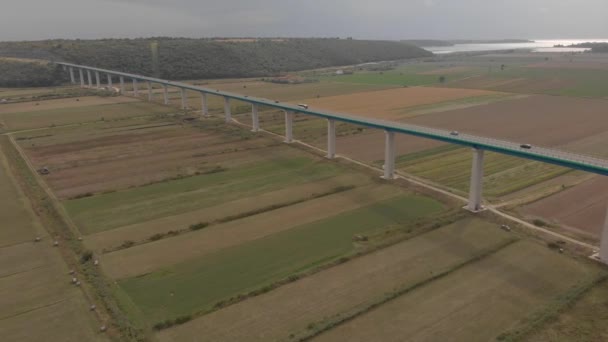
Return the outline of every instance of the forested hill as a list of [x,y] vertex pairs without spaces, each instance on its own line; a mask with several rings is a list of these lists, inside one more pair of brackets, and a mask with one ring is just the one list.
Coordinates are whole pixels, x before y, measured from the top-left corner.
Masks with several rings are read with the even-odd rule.
[[[30,42],[0,42],[0,57],[30,58],[63,61],[140,74],[157,76],[162,78],[179,80],[188,79],[242,77],[252,77],[272,75],[284,72],[378,61],[403,59],[430,56],[431,53],[410,44],[392,41],[373,41],[329,38],[325,39],[232,39],[224,40],[172,38],[150,39],[61,40],[54,40]],[[153,55],[158,55],[158,70],[154,70]]]

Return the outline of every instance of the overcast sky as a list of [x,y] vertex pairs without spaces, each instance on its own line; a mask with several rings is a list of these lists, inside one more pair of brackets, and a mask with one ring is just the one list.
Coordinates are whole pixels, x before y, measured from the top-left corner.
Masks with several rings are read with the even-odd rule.
[[546,38],[608,38],[608,0],[213,0],[1,0],[0,5],[0,40],[31,40],[53,38],[104,38],[165,36],[204,37],[224,36],[341,37],[352,36],[356,38],[391,39],[426,38],[445,39]]

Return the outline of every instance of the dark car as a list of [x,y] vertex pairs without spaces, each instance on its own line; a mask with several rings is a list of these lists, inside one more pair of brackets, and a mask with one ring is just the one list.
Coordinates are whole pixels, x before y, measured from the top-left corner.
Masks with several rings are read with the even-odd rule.
[[523,144],[519,146],[522,148],[525,149],[530,149],[533,147],[529,144]]

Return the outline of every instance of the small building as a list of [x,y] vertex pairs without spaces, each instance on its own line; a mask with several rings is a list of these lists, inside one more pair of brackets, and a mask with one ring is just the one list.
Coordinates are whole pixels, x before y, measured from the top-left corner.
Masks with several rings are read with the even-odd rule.
[[344,73],[345,72],[341,69],[339,70],[338,70],[334,73],[337,75],[343,75]]
[[0,99],[0,103],[3,104],[9,103],[8,102],[8,100],[6,99]]

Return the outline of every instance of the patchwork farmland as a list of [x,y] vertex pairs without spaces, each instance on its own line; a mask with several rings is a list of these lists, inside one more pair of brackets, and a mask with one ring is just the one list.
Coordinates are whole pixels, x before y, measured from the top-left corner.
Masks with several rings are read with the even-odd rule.
[[[156,91],[152,103],[139,98],[66,88],[16,91],[0,109],[2,163],[0,188],[6,195],[0,217],[14,224],[0,230],[0,247],[8,256],[0,290],[8,294],[25,287],[24,297],[3,302],[0,329],[15,335],[52,305],[58,322],[81,325],[81,330],[45,322],[44,335],[71,340],[251,341],[426,340],[542,340],[557,335],[582,312],[581,303],[605,302],[606,269],[583,256],[587,253],[568,241],[531,233],[526,227],[489,212],[476,215],[461,210],[462,204],[447,193],[466,195],[470,174],[470,150],[399,135],[397,167],[401,174],[446,190],[441,194],[402,179],[387,182],[378,176],[383,160],[383,133],[347,124],[337,124],[337,151],[343,158],[325,159],[326,121],[297,115],[293,131],[298,143],[283,143],[283,114],[263,107],[259,118],[264,132],[249,132],[250,107],[232,102],[234,123],[226,124],[221,116],[223,102],[210,96],[210,118],[200,118],[200,96],[191,92],[187,111],[161,104],[162,92]],[[399,66],[393,73],[352,76],[321,76],[321,82],[283,86],[252,79],[208,81],[210,87],[320,108],[504,138],[601,155],[607,100],[526,94],[484,89],[466,89],[436,82],[438,75],[464,78],[485,68],[473,63],[433,63]],[[603,186],[600,179],[559,167],[488,153],[485,164],[484,195],[491,205],[505,205],[508,211],[530,221],[542,218],[549,229],[570,228],[569,235],[581,239],[581,228],[592,233],[583,239],[596,244],[595,230],[604,196],[600,193],[582,201],[583,194]],[[595,318],[588,318],[599,330],[584,332],[591,340],[607,332]],[[572,198],[580,198],[571,212],[555,209]],[[402,87],[402,75],[427,87]],[[70,285],[70,269],[74,269],[83,286]],[[169,93],[172,105],[180,102],[178,93]],[[606,313],[605,307],[592,307],[598,317]],[[52,93],[54,98],[46,100],[34,96]]]

